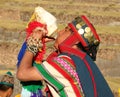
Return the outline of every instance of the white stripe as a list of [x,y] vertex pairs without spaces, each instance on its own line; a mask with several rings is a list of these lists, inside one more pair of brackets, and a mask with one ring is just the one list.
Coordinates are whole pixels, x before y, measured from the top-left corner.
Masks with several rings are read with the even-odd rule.
[[[51,75],[55,77],[55,79],[56,79],[65,86],[64,89],[68,96],[69,97],[76,97],[75,93],[71,85],[67,79],[59,72],[47,62],[45,61],[44,60],[43,64],[45,68],[45,70],[46,68],[48,72],[49,71]],[[56,97],[55,94],[54,96]]]
[[26,89],[22,87],[21,96],[22,97],[31,97],[31,92]]
[[48,83],[47,85],[52,93],[53,96],[56,97],[60,97],[57,92],[52,88],[54,87],[51,87]]

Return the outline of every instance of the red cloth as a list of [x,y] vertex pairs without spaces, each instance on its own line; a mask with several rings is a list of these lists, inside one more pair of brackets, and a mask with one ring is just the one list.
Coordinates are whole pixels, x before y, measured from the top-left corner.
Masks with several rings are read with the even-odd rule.
[[42,62],[45,52],[46,47],[44,38],[42,41],[43,45],[42,49],[41,50],[40,52],[39,50],[37,54],[34,58],[35,62],[36,62],[40,64]]
[[47,28],[46,24],[42,24],[42,23],[35,21],[33,21],[28,24],[28,28],[26,28],[27,39],[29,37],[32,32],[35,28],[39,27],[44,28],[47,32]]
[[[47,27],[46,24],[42,24],[42,23],[35,21],[33,21],[28,24],[28,28],[26,28],[26,35],[27,33],[26,39],[29,37],[33,30],[37,28],[38,27],[45,28],[43,29],[47,31]],[[42,46],[41,51],[38,52],[34,58],[34,59],[37,63],[41,63],[42,59],[43,61],[43,56],[45,53],[45,41],[46,40],[42,39],[43,47]]]

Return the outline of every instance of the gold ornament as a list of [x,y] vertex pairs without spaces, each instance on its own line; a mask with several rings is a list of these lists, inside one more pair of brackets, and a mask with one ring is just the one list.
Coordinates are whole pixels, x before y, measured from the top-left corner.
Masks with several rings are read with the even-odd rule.
[[85,33],[86,31],[87,33],[91,31],[90,27],[86,27],[85,29]]
[[81,27],[82,26],[78,23],[76,26],[77,29],[80,29]]

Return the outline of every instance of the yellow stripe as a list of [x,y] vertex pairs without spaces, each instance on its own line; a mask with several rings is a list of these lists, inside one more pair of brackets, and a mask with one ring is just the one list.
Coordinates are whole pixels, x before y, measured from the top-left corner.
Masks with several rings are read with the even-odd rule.
[[28,28],[28,24],[36,19],[36,17],[35,13],[33,13],[27,24],[26,28]]

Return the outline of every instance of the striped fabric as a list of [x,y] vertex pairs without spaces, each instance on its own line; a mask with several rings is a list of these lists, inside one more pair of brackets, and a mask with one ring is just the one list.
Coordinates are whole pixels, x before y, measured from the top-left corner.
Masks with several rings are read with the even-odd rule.
[[84,96],[81,86],[79,79],[76,72],[75,67],[73,64],[73,63],[70,58],[66,57],[65,58],[65,54],[64,56],[54,57],[52,61],[51,62],[47,61],[43,62],[43,64],[41,65],[35,64],[36,67],[42,75],[47,82],[48,84],[49,89],[50,89],[53,96],[54,97],[84,97]]

